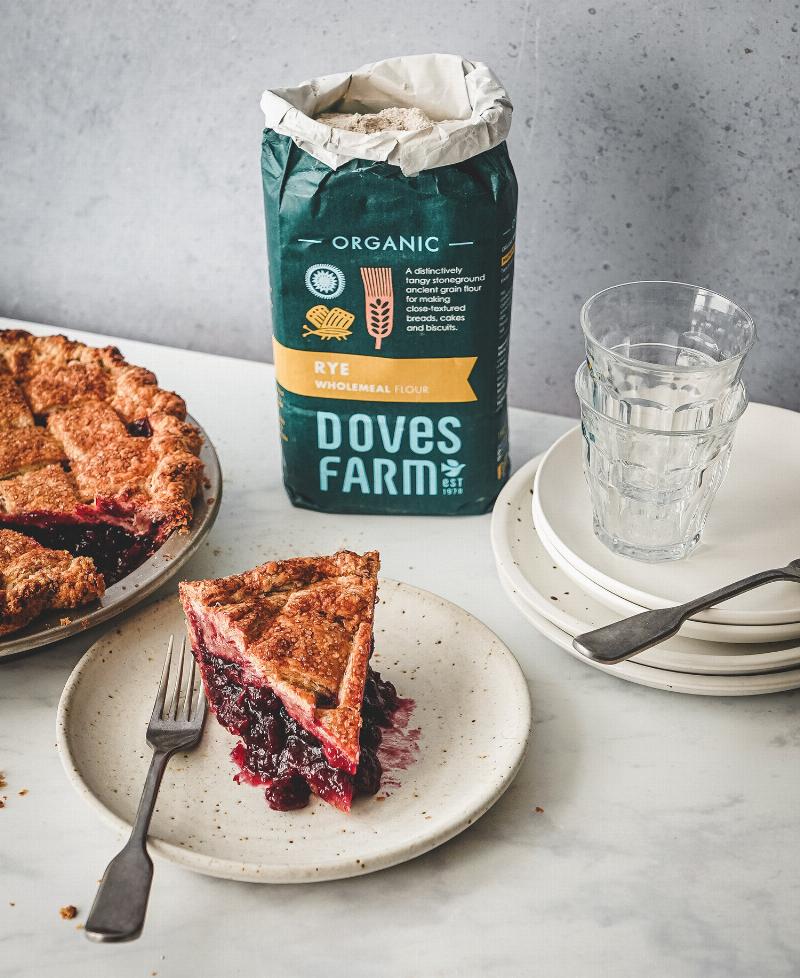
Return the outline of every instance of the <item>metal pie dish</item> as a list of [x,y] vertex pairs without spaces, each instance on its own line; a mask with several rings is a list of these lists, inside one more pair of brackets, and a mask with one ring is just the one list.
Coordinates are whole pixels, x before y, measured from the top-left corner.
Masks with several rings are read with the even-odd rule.
[[42,615],[21,630],[0,641],[0,658],[13,656],[56,643],[109,620],[127,611],[153,593],[178,571],[192,556],[211,529],[218,515],[222,493],[222,473],[216,452],[207,434],[194,418],[187,414],[186,420],[197,427],[204,441],[199,456],[204,464],[205,483],[193,501],[193,516],[191,526],[186,533],[173,533],[157,550],[132,572],[108,588],[102,598],[76,609],[54,609]]

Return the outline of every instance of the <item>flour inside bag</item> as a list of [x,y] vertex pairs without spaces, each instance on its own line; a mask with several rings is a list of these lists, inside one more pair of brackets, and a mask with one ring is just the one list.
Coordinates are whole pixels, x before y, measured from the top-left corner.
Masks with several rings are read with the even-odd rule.
[[509,472],[506,392],[518,188],[505,144],[513,108],[500,82],[486,66],[452,55],[435,54],[397,58],[264,93],[261,104],[267,121],[261,150],[273,318],[273,348],[278,388],[285,484],[293,504],[326,512],[409,514],[475,514],[490,509]]

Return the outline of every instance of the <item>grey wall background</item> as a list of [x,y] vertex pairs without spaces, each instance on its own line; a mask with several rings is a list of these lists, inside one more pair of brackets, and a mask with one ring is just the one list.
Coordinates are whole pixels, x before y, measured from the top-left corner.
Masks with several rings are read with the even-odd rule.
[[800,409],[800,326],[798,322],[800,235],[800,131],[800,4],[793,2],[647,2],[640,0],[482,0],[305,2],[38,0],[4,5],[0,58],[0,218],[0,314],[253,358],[269,358],[269,318],[259,163],[261,89],[403,53],[447,49],[491,64],[505,82],[516,104],[510,147],[522,189],[513,327],[511,399],[518,405],[575,414],[571,377],[582,353],[576,316],[582,299],[608,284],[638,278],[672,278],[709,285],[734,297],[753,312],[762,338],[746,374],[755,398]]

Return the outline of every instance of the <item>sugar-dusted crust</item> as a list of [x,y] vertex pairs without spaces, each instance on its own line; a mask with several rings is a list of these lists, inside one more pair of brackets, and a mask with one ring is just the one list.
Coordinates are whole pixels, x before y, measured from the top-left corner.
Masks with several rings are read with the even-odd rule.
[[47,549],[22,533],[0,529],[0,636],[23,627],[43,612],[51,608],[72,608],[89,602],[101,596],[105,589],[103,579],[90,559],[85,557],[74,558],[67,551]]
[[185,404],[178,394],[159,389],[155,375],[145,368],[129,364],[116,347],[95,348],[57,334],[39,337],[22,330],[1,330],[0,335],[0,359],[5,369],[23,389],[35,413],[45,413],[83,399],[108,400],[125,421],[139,420],[154,411],[169,413],[181,418],[185,417]]
[[19,386],[9,374],[0,374],[0,429],[5,430],[33,426],[34,420],[31,411]]
[[42,428],[31,425],[0,430],[0,480],[48,466],[65,460],[64,452],[60,444]]
[[0,506],[4,512],[11,514],[30,512],[48,512],[61,513],[73,511],[80,502],[74,478],[59,465],[50,465],[26,473],[15,478],[0,480]]
[[[82,521],[112,521],[158,544],[173,532],[187,530],[192,520],[192,501],[203,483],[200,431],[185,420],[186,406],[180,395],[160,389],[152,371],[128,363],[116,347],[94,348],[58,335],[38,337],[22,330],[0,330],[0,525],[19,524],[17,517],[35,513],[38,525],[47,525],[47,514],[77,514]],[[7,614],[0,613],[0,632],[12,631],[38,601],[32,596],[23,615],[7,603]],[[95,594],[97,571],[91,559],[83,558],[71,565],[72,576],[85,572],[87,593]],[[44,595],[43,588],[37,584],[34,593]]]
[[[192,500],[202,484],[203,467],[198,457],[202,440],[197,429],[185,421],[185,403],[177,394],[160,389],[152,371],[128,363],[115,347],[93,348],[58,335],[38,337],[21,330],[0,330],[0,481],[60,463],[71,472],[80,502],[90,504],[98,500],[118,500],[160,526],[160,538],[189,526],[192,515]],[[145,434],[132,434],[126,426],[135,422]]]
[[266,563],[246,572],[221,579],[180,583],[179,590],[196,656],[203,645],[213,654],[244,665],[250,681],[266,684],[279,696],[290,714],[321,741],[330,762],[355,774],[360,752],[361,707],[371,648],[379,556],[376,551],[360,555],[342,550],[330,556],[291,559]]

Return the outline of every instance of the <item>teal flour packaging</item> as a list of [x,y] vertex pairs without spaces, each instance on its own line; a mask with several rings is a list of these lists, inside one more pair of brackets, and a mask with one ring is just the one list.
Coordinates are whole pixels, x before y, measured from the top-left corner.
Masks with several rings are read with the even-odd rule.
[[474,514],[489,511],[509,472],[506,394],[518,187],[505,144],[513,109],[504,88],[487,66],[452,55],[435,54],[391,59],[264,94],[261,105],[267,121],[261,150],[285,487],[295,505],[327,512],[406,514]]

